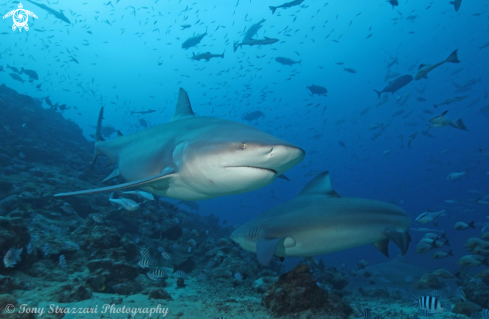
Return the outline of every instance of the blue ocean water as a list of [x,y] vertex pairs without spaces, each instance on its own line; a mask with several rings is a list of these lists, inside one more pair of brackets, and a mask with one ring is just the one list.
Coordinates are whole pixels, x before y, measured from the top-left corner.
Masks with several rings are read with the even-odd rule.
[[[106,2],[42,2],[55,10],[62,10],[71,23],[67,24],[33,3],[23,3],[25,9],[34,12],[38,18],[28,17],[29,31],[11,31],[11,17],[2,19],[0,54],[0,82],[19,92],[39,99],[45,108],[50,108],[45,99],[68,106],[61,114],[80,126],[85,137],[91,141],[100,106],[105,106],[104,125],[110,125],[125,135],[143,129],[140,118],[152,126],[168,122],[172,117],[179,87],[187,91],[196,115],[222,118],[249,124],[302,147],[306,152],[305,160],[285,174],[291,181],[280,179],[257,191],[198,202],[200,215],[214,214],[229,225],[242,224],[269,209],[292,198],[318,173],[329,170],[334,189],[342,196],[366,198],[394,203],[408,212],[413,219],[412,227],[428,227],[446,231],[456,257],[465,254],[464,244],[467,238],[479,236],[481,226],[461,232],[452,229],[456,221],[488,223],[487,207],[473,202],[489,194],[489,104],[487,87],[489,72],[489,14],[487,1],[464,1],[458,11],[447,1],[402,1],[395,7],[385,1],[305,1],[299,5],[273,12],[268,7],[283,4],[276,1],[141,1],[137,3],[115,0]],[[430,72],[427,78],[413,81],[394,93],[384,93],[380,99],[373,90],[382,90],[388,83],[387,72],[414,76],[421,64],[433,64],[444,60],[456,49],[460,63],[445,63]],[[355,263],[361,259],[374,263],[388,260],[370,246],[362,246],[322,257],[329,264]],[[408,255],[409,260],[428,268],[445,267],[454,271],[458,268],[454,258],[448,266],[446,260],[433,260],[430,255],[414,254],[415,246],[424,233],[410,232],[413,239]],[[278,38],[275,44],[239,47],[234,53],[233,44],[241,41],[247,28],[265,18],[255,38]],[[463,119],[467,131],[450,126],[429,129],[430,136],[424,135],[432,118],[446,111],[451,120]],[[438,226],[415,223],[414,219],[425,210],[438,211],[447,210],[447,215],[438,219]],[[39,80],[30,81],[23,75],[23,83],[14,79],[8,66],[36,70]],[[187,38],[207,32],[199,44],[186,50],[181,47]],[[210,60],[192,61],[192,53],[225,54]],[[312,95],[306,87],[314,84],[327,88],[327,96]],[[250,122],[242,118],[246,113],[258,110],[266,116]],[[467,177],[456,181],[446,180],[449,173],[466,171]],[[0,5],[4,13],[17,9],[18,2],[10,1]],[[289,66],[274,61],[279,56],[302,62]],[[433,107],[448,99],[468,96],[459,102]],[[386,127],[379,137],[374,136],[380,130],[370,128],[378,123]],[[142,115],[129,112],[150,109],[157,112]],[[398,254],[398,248],[391,244],[391,256]],[[472,80],[471,85],[457,92],[457,88]],[[408,147],[409,137],[417,133],[414,139]],[[386,68],[396,58],[398,62]]]

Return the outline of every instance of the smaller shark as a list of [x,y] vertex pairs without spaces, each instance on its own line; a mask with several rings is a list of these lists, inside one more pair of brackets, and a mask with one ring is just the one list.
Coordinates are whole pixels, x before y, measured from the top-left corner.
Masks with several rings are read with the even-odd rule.
[[71,24],[70,20],[63,14],[63,10],[60,10],[59,12],[43,4],[38,3],[30,0],[26,0],[29,2],[47,11],[52,14],[57,18],[69,24]]
[[467,131],[468,130],[461,119],[460,119],[455,122],[447,117],[446,116],[446,115],[448,111],[446,111],[441,114],[429,120],[431,124],[430,127],[438,128],[440,127],[451,126],[455,128]]
[[432,105],[436,108],[439,106],[444,105],[448,105],[452,103],[459,102],[467,98],[469,96],[467,95],[465,96],[461,96],[450,99],[448,99],[438,104],[434,104]]
[[290,201],[273,208],[254,219],[238,227],[231,235],[231,239],[237,243],[244,249],[251,252],[256,252],[258,260],[261,264],[267,266],[274,255],[281,257],[310,257],[347,249],[368,244],[374,244],[384,255],[388,256],[388,246],[390,239],[401,249],[402,256],[406,253],[411,240],[408,230],[411,223],[411,218],[403,209],[391,204],[367,199],[342,197],[332,188],[329,174],[326,170],[311,180],[297,196]]
[[275,43],[279,41],[278,39],[268,38],[269,37],[264,37],[264,39],[252,39],[239,43],[235,43],[233,44],[234,52],[241,46],[246,45],[252,46],[257,45],[264,45],[271,44]]
[[305,0],[297,0],[289,2],[288,2],[278,6],[269,6],[269,7],[273,14],[275,13],[276,9],[280,8],[284,8],[286,9],[291,7],[300,5]]
[[204,59],[207,61],[208,61],[212,58],[219,57],[224,58],[224,52],[221,54],[211,54],[210,52],[206,52],[204,53],[200,53],[196,55],[194,52],[191,58],[192,60],[196,60],[198,61]]
[[458,59],[457,53],[458,49],[452,52],[446,59],[437,63],[430,65],[421,64],[415,76],[414,75],[414,80],[419,80],[422,78],[427,79],[427,76],[429,72],[446,62],[455,63],[461,63]]

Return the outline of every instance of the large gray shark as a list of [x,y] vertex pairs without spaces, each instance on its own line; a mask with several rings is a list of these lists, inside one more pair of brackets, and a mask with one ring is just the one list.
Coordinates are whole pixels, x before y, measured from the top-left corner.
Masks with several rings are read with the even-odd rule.
[[237,194],[255,190],[270,184],[283,173],[300,162],[306,154],[301,148],[251,126],[223,119],[194,116],[186,90],[180,89],[176,108],[172,120],[168,123],[152,127],[108,141],[103,141],[100,132],[103,114],[102,107],[99,118],[94,160],[91,166],[100,154],[107,156],[110,161],[117,164],[118,168],[111,174],[110,179],[120,175],[130,182],[113,186],[56,195],[62,196],[97,193],[133,187],[158,195],[183,200],[203,200],[225,195]]
[[71,24],[70,20],[64,15],[63,10],[60,10],[59,12],[43,4],[38,3],[30,0],[26,0],[29,2],[47,11],[52,14],[57,18],[69,24]]
[[367,244],[374,244],[384,255],[388,256],[388,246],[389,240],[394,241],[404,256],[411,240],[408,230],[412,220],[405,211],[394,205],[372,200],[356,198],[342,198],[332,189],[328,171],[316,175],[295,198],[268,211],[256,218],[238,227],[231,235],[231,239],[238,243],[245,250],[257,253],[258,261],[264,265],[268,265],[273,255],[284,257],[307,257],[329,253]]

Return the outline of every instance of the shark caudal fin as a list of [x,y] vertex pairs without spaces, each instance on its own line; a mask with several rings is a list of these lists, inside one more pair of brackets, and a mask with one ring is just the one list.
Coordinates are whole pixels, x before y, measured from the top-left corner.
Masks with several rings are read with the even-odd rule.
[[274,14],[277,8],[278,7],[270,6],[269,7],[272,12],[272,14]]
[[456,121],[453,126],[456,128],[463,130],[468,131],[467,127],[465,125],[462,120],[463,119],[460,119]]
[[239,46],[239,44],[237,43],[233,43],[233,48],[235,53],[236,51]]
[[95,138],[96,142],[95,143],[95,149],[94,154],[91,165],[90,170],[91,171],[92,171],[95,164],[96,160],[101,153],[97,150],[97,143],[103,141],[104,141],[101,131],[102,127],[103,113],[104,107],[101,107],[97,123]]
[[383,92],[380,92],[376,90],[373,91],[376,92],[378,95],[379,100],[381,96],[381,94]]
[[445,61],[447,62],[456,63],[460,63],[460,61],[458,59],[457,53],[458,49],[455,50],[449,55]]

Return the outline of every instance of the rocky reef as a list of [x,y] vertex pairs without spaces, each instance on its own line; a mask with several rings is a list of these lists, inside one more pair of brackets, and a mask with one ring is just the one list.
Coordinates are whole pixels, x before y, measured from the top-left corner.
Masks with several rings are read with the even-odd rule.
[[328,316],[328,318],[347,318],[352,311],[351,307],[344,302],[340,297],[333,292],[321,288],[317,283],[314,277],[311,275],[309,266],[304,264],[300,264],[291,271],[280,276],[276,282],[263,294],[262,300],[262,304],[269,309],[272,314],[280,316],[304,312],[306,311],[315,314],[321,313]]

